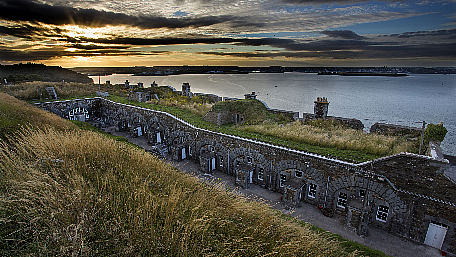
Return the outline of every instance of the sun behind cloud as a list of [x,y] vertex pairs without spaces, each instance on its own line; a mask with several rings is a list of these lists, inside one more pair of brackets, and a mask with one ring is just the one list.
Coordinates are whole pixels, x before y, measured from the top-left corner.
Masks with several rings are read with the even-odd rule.
[[62,30],[65,31],[63,34],[68,37],[77,39],[82,38],[86,38],[97,39],[106,37],[105,33],[109,30],[109,29],[105,27],[99,28],[86,27],[77,25],[64,25],[66,26],[62,26]]

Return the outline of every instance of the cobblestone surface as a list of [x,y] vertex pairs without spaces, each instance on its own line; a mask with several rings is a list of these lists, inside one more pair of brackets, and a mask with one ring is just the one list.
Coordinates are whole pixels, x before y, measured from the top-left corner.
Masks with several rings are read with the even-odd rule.
[[[280,199],[282,194],[261,187],[257,185],[252,185],[248,190],[235,186],[235,177],[231,176],[219,171],[214,171],[213,174],[205,174],[201,173],[199,165],[192,161],[186,160],[179,162],[174,161],[169,158],[165,158],[164,161],[175,167],[183,172],[197,176],[204,180],[211,181],[211,180],[222,183],[240,193],[253,200],[263,202],[273,208],[281,211],[286,214],[319,227],[327,231],[341,235],[342,237],[381,251],[388,255],[400,257],[405,256],[418,256],[429,257],[442,256],[439,250],[426,245],[422,245],[397,237],[382,230],[371,227],[368,228],[368,236],[364,237],[358,236],[352,228],[345,226],[344,222],[338,219],[336,215],[332,218],[324,216],[316,206],[304,203],[298,208],[291,208],[282,203]],[[151,149],[151,147],[144,138],[134,138],[130,137],[128,132],[115,132],[113,128],[108,128],[104,131],[110,132],[114,135],[122,136],[126,138],[131,142],[147,150]]]

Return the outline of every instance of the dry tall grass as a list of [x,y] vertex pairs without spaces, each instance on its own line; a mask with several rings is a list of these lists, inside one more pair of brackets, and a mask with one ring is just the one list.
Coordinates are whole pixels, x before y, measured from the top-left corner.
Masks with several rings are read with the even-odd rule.
[[317,234],[311,229],[283,219],[270,209],[258,203],[252,203],[214,186],[199,183],[196,178],[181,173],[146,153],[111,140],[89,131],[72,131],[62,132],[49,129],[44,131],[24,132],[8,146],[0,141],[0,169],[2,173],[0,180],[0,226],[1,240],[0,255],[25,255],[29,254],[58,256],[67,255],[109,255],[136,256],[140,255],[185,256],[350,256],[336,242]]
[[377,155],[389,155],[401,152],[414,152],[416,147],[414,143],[403,138],[394,136],[386,136],[378,134],[367,134],[360,131],[347,128],[342,125],[334,124],[326,124],[325,126],[307,125],[299,121],[294,122],[286,125],[272,124],[266,124],[246,126],[239,127],[240,130],[252,133],[258,133],[283,139],[308,144],[326,147],[331,147],[343,150],[355,150]]
[[[88,83],[62,83],[40,82],[25,82],[27,83],[22,83],[12,86],[4,87],[3,91],[19,99],[28,101],[35,100],[39,100],[40,98],[38,87],[42,94],[42,99],[50,98],[44,87],[54,87],[57,94],[58,98],[65,98],[78,97],[89,96],[94,95],[97,90],[98,92],[99,86],[94,84]],[[114,86],[101,85],[101,91],[114,91]]]
[[62,119],[58,116],[34,107],[11,96],[0,92],[0,139],[6,139],[5,135],[13,133],[25,127],[38,128],[44,129],[45,128],[51,126],[58,130],[76,129],[76,126],[69,122]]

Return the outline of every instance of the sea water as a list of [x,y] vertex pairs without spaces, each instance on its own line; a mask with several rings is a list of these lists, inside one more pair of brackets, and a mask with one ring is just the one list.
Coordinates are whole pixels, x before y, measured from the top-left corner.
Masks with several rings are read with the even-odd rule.
[[[422,127],[422,122],[438,124],[442,120],[448,132],[442,144],[442,148],[445,154],[456,155],[456,75],[412,75],[404,77],[354,76],[321,75],[306,73],[253,73],[251,74],[206,74],[162,76],[136,76],[121,74],[100,77],[101,84],[108,80],[113,84],[123,84],[127,79],[131,84],[144,83],[145,88],[155,81],[160,86],[168,85],[179,91],[184,82],[189,82],[193,93],[209,93],[224,97],[231,97],[244,99],[244,95],[254,92],[258,99],[266,103],[269,108],[295,111],[301,113],[313,113],[314,101],[319,97],[326,97],[330,103],[327,115],[358,119],[362,121],[367,131],[374,123],[379,122],[416,127]],[[97,83],[99,76],[92,76],[93,80]]]

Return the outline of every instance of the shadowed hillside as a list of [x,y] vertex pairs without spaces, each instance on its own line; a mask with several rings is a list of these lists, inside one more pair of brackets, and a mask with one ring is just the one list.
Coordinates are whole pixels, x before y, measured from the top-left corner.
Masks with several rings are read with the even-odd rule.
[[20,82],[38,81],[49,82],[60,82],[64,81],[66,82],[89,83],[93,83],[93,80],[86,75],[81,74],[73,71],[56,66],[48,66],[41,64],[35,64],[27,63],[29,64],[0,65],[0,74],[1,84],[3,84],[5,78],[9,82],[19,83]]

